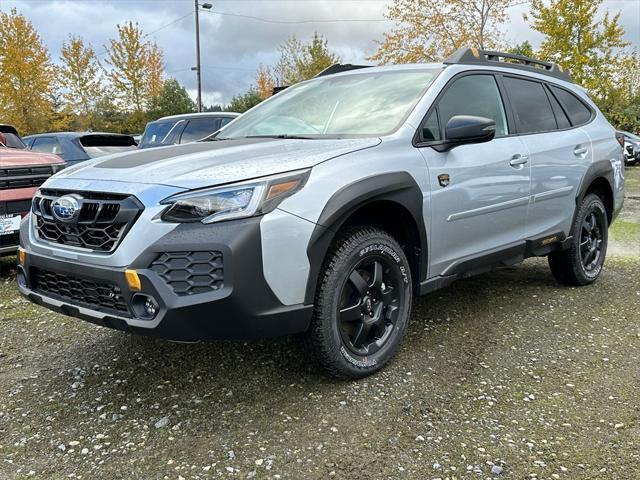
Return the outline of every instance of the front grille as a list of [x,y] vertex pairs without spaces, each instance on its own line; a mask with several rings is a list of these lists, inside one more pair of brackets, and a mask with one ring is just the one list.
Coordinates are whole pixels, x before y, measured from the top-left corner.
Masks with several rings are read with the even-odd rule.
[[118,286],[104,282],[96,281],[36,268],[31,268],[32,289],[49,296],[74,304],[97,310],[116,313],[120,315],[129,316],[129,310]]
[[54,173],[53,166],[45,166],[40,165],[36,166],[12,167],[6,167],[0,168],[0,190],[9,189],[31,187],[36,187],[41,185]]
[[221,289],[224,283],[223,255],[218,251],[195,251],[193,252],[168,252],[160,254],[156,260],[152,263],[150,268],[160,276],[172,289],[177,295],[182,296],[208,292]]
[[33,212],[36,216],[35,228],[39,238],[46,241],[62,245],[87,249],[102,252],[113,252],[126,234],[144,208],[138,200],[131,196],[82,192],[76,193],[80,198],[81,205],[79,214],[70,222],[59,221],[53,214],[52,205],[54,201],[64,195],[73,192],[42,190],[33,200]]

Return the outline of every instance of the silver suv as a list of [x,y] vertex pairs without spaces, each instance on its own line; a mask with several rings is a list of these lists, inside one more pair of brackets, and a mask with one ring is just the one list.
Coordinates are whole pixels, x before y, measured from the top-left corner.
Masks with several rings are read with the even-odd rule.
[[35,196],[31,215],[22,223],[18,281],[20,291],[32,301],[53,310],[112,328],[176,340],[249,339],[303,333],[313,357],[331,374],[343,378],[364,377],[383,367],[398,349],[409,320],[412,298],[443,287],[461,277],[521,262],[528,257],[547,255],[552,274],[565,285],[588,285],[599,277],[605,260],[608,228],[622,206],[624,179],[622,140],[587,95],[557,65],[502,53],[464,49],[440,64],[361,68],[317,78],[286,89],[230,123],[207,141],[116,155],[70,167],[48,180]]

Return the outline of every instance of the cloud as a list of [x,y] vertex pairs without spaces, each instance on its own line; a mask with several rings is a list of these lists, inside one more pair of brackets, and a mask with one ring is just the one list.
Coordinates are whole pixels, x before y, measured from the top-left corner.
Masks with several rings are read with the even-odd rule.
[[[243,92],[251,85],[255,71],[260,63],[267,65],[276,63],[278,46],[292,34],[301,39],[309,39],[315,30],[329,39],[329,46],[348,63],[367,63],[366,58],[377,50],[375,40],[382,38],[382,34],[394,25],[381,19],[390,1],[358,0],[214,0],[213,12],[201,11],[201,46],[203,97],[205,104],[229,101],[232,96]],[[0,0],[0,10],[7,11],[14,6],[32,21],[56,61],[59,57],[61,44],[70,34],[79,35],[92,44],[98,53],[103,52],[103,47],[116,33],[116,25],[131,20],[139,23],[152,41],[156,41],[164,50],[168,75],[178,79],[195,99],[196,75],[191,69],[195,62],[193,1],[176,1],[128,1],[122,0],[94,1],[46,0],[38,1]],[[621,20],[626,30],[626,37],[635,47],[640,49],[640,1],[605,1],[605,7],[613,12],[623,11]],[[514,44],[528,39],[535,47],[541,42],[541,35],[531,30],[522,19],[522,14],[528,10],[528,5],[519,5],[509,9],[510,21],[505,27],[506,38]],[[305,23],[272,23],[249,18],[246,16],[258,17],[275,21],[314,21]],[[368,22],[326,22],[335,19],[377,20]],[[244,16],[221,15],[222,13]]]

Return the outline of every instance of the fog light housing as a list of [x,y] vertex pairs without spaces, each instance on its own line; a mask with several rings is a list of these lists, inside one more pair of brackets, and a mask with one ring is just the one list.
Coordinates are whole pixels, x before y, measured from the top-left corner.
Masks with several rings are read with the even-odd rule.
[[141,319],[150,320],[156,317],[160,309],[159,304],[152,296],[143,294],[135,294],[131,302],[133,310],[136,316]]
[[145,301],[144,306],[145,311],[149,317],[153,318],[157,314],[158,306],[157,304],[152,297],[147,297]]

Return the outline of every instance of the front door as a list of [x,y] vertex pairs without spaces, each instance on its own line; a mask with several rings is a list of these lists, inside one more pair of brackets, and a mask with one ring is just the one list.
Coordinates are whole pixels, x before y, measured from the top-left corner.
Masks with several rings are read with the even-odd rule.
[[[427,164],[431,188],[430,208],[425,214],[429,232],[430,277],[454,273],[459,265],[495,252],[499,255],[503,251],[522,246],[525,234],[526,219],[530,193],[531,174],[528,151],[519,136],[510,136],[505,107],[496,80],[492,74],[471,74],[457,78],[441,96],[436,107],[424,122],[421,132],[424,141],[420,150]],[[443,140],[445,123],[454,115],[471,115],[490,118],[496,121],[496,138],[488,143],[461,146],[443,154],[427,145]]]

